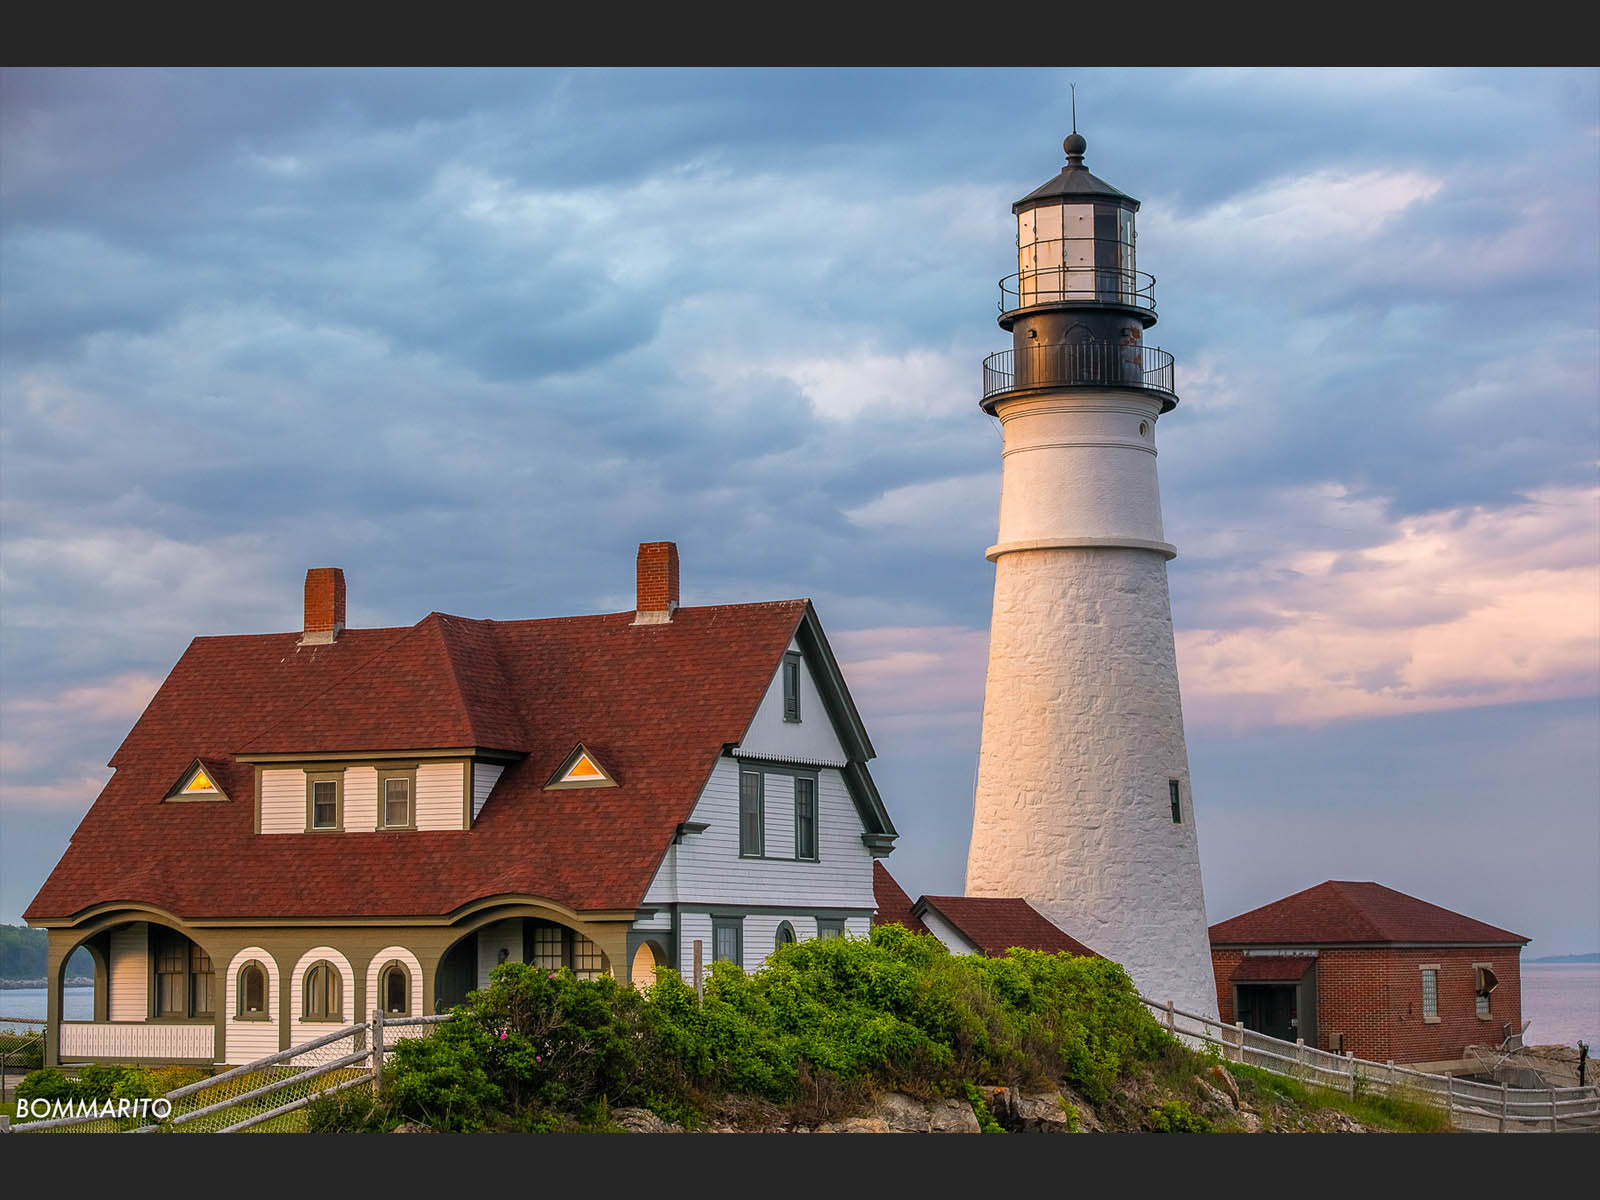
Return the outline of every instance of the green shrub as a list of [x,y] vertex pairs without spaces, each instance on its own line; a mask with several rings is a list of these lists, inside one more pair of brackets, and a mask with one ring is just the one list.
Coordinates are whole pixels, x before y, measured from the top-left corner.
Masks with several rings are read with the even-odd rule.
[[30,1072],[15,1088],[16,1100],[45,1099],[49,1100],[66,1099],[75,1099],[77,1094],[72,1080],[57,1068],[46,1068]]
[[388,1105],[375,1098],[370,1087],[358,1086],[319,1096],[305,1108],[308,1132],[325,1133],[389,1132],[400,1122]]
[[1006,1132],[996,1119],[978,1087],[970,1083],[966,1083],[964,1091],[983,1133],[1002,1133]]
[[1180,1100],[1174,1100],[1149,1108],[1143,1126],[1150,1132],[1175,1133],[1204,1133],[1213,1130],[1209,1120],[1192,1112],[1187,1103]]

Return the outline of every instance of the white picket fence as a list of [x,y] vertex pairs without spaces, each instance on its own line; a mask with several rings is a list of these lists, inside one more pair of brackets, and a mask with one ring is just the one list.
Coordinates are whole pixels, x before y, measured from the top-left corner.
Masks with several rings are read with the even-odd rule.
[[234,1132],[270,1126],[321,1097],[359,1086],[381,1087],[383,1065],[400,1039],[427,1035],[433,1025],[449,1019],[449,1014],[404,1018],[385,1018],[375,1011],[372,1020],[341,1027],[312,1040],[174,1090],[163,1098],[172,1104],[170,1112],[159,1121],[146,1116],[142,1121],[95,1114],[12,1122],[0,1116],[0,1132]]
[[1216,1019],[1178,1009],[1170,1002],[1159,1002],[1140,996],[1169,1032],[1178,1037],[1220,1047],[1225,1059],[1355,1095],[1361,1091],[1398,1096],[1441,1107],[1454,1127],[1465,1130],[1494,1132],[1600,1130],[1600,1087],[1521,1089],[1417,1071],[1391,1061],[1379,1063],[1309,1047],[1301,1040],[1292,1043],[1245,1029],[1242,1023],[1227,1026]]

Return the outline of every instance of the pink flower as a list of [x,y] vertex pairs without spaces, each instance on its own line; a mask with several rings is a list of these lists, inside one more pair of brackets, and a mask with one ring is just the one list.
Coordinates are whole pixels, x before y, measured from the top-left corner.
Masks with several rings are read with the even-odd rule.
[[507,1033],[503,1031],[500,1035],[500,1040],[507,1040]]
[[547,979],[553,979],[555,972],[551,972],[547,975]]
[[538,1062],[542,1062],[542,1056],[536,1055],[536,1063]]

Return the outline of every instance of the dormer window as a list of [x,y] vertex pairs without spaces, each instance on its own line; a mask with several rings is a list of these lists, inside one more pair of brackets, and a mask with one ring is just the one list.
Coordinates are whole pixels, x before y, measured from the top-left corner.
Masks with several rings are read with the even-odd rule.
[[228,797],[217,783],[213,770],[196,758],[164,797],[165,801],[198,801],[227,800]]
[[380,827],[386,829],[412,829],[416,826],[415,811],[416,771],[412,769],[397,769],[393,770],[378,770],[379,819]]
[[797,723],[801,721],[799,683],[801,655],[790,651],[784,657],[782,669],[784,708],[784,722]]
[[343,773],[315,773],[307,772],[307,828],[314,831],[338,831],[342,829],[342,807]]

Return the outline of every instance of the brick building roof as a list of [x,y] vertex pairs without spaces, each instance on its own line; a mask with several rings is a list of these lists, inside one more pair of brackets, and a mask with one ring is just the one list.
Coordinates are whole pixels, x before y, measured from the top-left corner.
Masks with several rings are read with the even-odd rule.
[[931,910],[953,927],[983,954],[993,957],[1004,955],[1010,947],[1019,947],[1051,953],[1063,951],[1076,955],[1099,957],[1095,952],[1064,932],[1021,898],[946,896],[923,896],[913,911],[918,915]]
[[[412,628],[346,629],[331,644],[302,644],[299,633],[196,638],[111,759],[115,771],[25,915],[29,919],[67,918],[103,902],[144,902],[184,918],[438,916],[482,898],[509,894],[543,896],[580,911],[632,908],[641,900],[679,823],[687,820],[720,753],[742,739],[796,630],[815,619],[807,600],[678,609],[669,623],[634,625],[635,613],[504,622],[431,614]],[[471,830],[254,834],[254,767],[239,758],[262,754],[339,755],[427,748],[479,748],[514,755]],[[616,788],[545,790],[543,786],[580,741],[616,776]],[[210,766],[229,801],[162,803],[169,788],[197,757]]]
[[1394,944],[1441,945],[1460,944],[1525,944],[1531,939],[1429,903],[1374,882],[1328,881],[1209,927],[1212,946]]
[[1246,956],[1230,976],[1231,982],[1298,982],[1317,961],[1314,956],[1274,955]]

